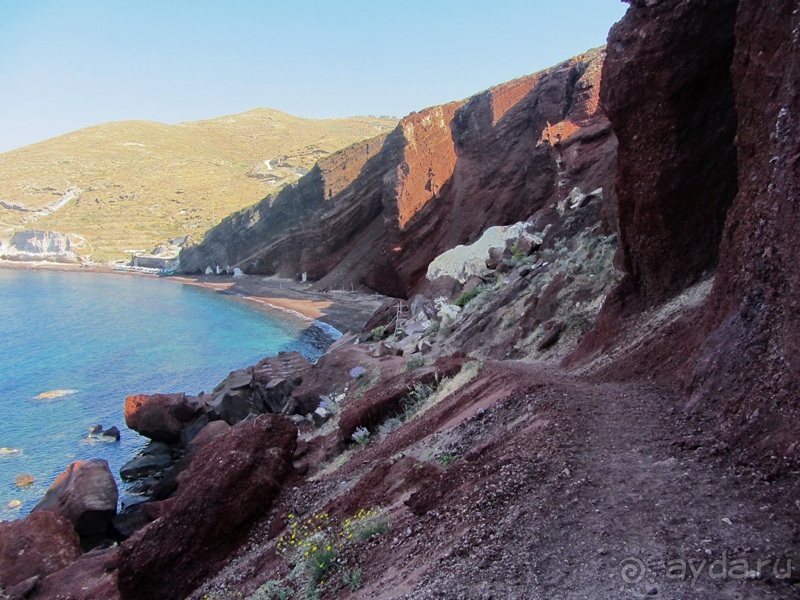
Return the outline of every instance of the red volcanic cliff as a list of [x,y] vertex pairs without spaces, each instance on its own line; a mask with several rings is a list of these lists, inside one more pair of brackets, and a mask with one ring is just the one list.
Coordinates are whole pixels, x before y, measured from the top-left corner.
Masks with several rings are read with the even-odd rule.
[[736,131],[736,115],[730,71],[737,0],[720,0],[716,2],[648,2],[649,7],[633,7],[609,33],[608,56],[603,68],[602,101],[619,141],[619,163],[616,180],[622,263],[638,301],[648,305],[667,299],[717,265],[720,238],[727,211],[736,193],[736,151],[733,142]]
[[735,52],[732,67],[738,117],[737,146],[739,191],[729,215],[722,241],[720,267],[710,299],[706,325],[713,329],[701,350],[690,381],[691,405],[715,415],[734,442],[761,455],[770,453],[800,461],[800,321],[800,247],[796,241],[800,227],[800,138],[800,13],[795,2],[761,2],[757,0],[740,0],[738,9]]
[[649,318],[641,309],[662,310],[668,301],[699,280],[714,277],[708,297],[693,305],[651,338],[641,341],[625,360],[605,370],[615,377],[663,375],[666,382],[681,380],[687,389],[688,407],[711,424],[709,435],[720,436],[733,448],[761,462],[768,456],[800,460],[800,363],[800,271],[800,251],[796,242],[800,219],[798,200],[800,172],[800,47],[797,36],[800,20],[796,2],[647,0],[635,2],[610,34],[601,97],[619,140],[619,163],[616,177],[622,266],[627,277],[606,302],[595,329],[569,361],[575,363],[615,349]]
[[598,103],[603,50],[595,50],[542,72],[501,85],[464,101],[427,109],[406,117],[390,135],[361,143],[325,159],[293,187],[227,219],[208,233],[203,242],[181,254],[182,269],[192,273],[209,267],[238,267],[248,273],[296,276],[305,272],[322,287],[365,287],[390,295],[407,296],[421,280],[430,261],[443,251],[477,238],[487,227],[522,221],[542,206],[566,196],[574,186],[588,192],[605,184],[613,170],[616,141]]

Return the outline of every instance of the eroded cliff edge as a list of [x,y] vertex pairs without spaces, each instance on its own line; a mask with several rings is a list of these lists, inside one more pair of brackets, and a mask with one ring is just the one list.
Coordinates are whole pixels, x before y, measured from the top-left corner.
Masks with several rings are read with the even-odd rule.
[[523,221],[540,208],[566,196],[574,186],[589,191],[605,185],[614,167],[616,142],[609,123],[599,106],[600,72],[605,53],[598,48],[555,67],[487,90],[466,100],[427,109],[406,117],[390,135],[358,144],[325,159],[294,186],[222,221],[199,245],[182,251],[181,266],[187,272],[204,271],[208,266],[239,267],[246,273],[295,277],[303,273],[323,287],[366,287],[391,296],[407,297],[424,276],[427,266],[437,255],[457,245],[474,241],[487,227]]

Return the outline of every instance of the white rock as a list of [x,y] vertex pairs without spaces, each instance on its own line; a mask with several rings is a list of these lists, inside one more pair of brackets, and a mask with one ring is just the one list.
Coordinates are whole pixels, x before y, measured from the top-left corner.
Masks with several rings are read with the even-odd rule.
[[448,319],[453,322],[458,316],[461,311],[461,308],[455,305],[451,304],[447,304],[440,309],[437,314],[440,320]]
[[521,222],[512,225],[491,227],[474,243],[466,246],[460,245],[439,255],[430,263],[427,273],[427,277],[430,281],[443,276],[450,276],[464,283],[473,276],[482,274],[488,271],[485,264],[486,259],[489,258],[489,249],[493,247],[505,247],[507,240],[517,238],[528,229],[529,223]]

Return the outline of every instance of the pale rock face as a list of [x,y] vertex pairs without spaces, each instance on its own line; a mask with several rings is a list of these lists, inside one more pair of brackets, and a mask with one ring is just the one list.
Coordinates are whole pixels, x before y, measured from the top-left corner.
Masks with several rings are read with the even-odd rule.
[[22,231],[14,234],[11,240],[11,245],[15,247],[18,251],[38,254],[55,253],[63,254],[71,250],[69,237],[67,235],[48,231]]
[[427,273],[427,279],[433,280],[443,276],[451,276],[463,284],[474,276],[480,276],[488,271],[485,262],[489,257],[489,249],[495,247],[504,248],[507,240],[519,238],[529,226],[525,221],[508,226],[497,226],[488,228],[477,241],[469,245],[460,245],[439,255],[430,263]]
[[78,262],[78,257],[70,235],[51,231],[39,230],[16,231],[9,242],[0,241],[0,257],[8,260],[27,261],[35,261]]

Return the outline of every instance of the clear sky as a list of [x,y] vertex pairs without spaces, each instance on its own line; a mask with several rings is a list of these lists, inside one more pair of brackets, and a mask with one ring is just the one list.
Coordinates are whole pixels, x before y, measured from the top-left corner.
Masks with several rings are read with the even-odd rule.
[[488,87],[545,68],[605,42],[609,27],[623,15],[627,5],[617,0],[243,0],[0,0],[0,153],[90,125],[110,121],[142,119],[171,123],[211,118],[266,106],[303,117],[323,118],[373,114],[402,116],[425,107],[467,97]]

